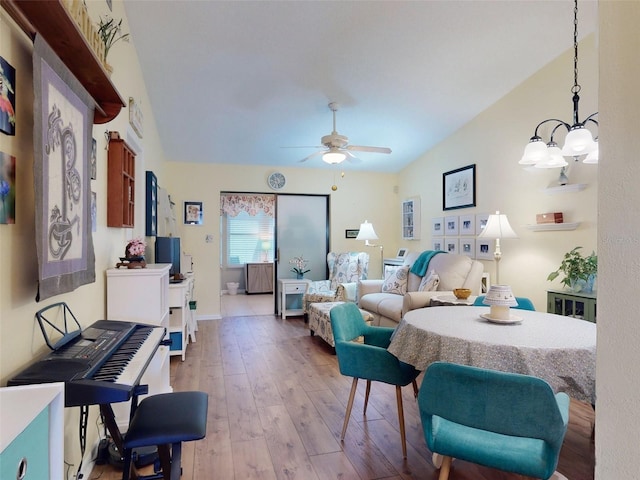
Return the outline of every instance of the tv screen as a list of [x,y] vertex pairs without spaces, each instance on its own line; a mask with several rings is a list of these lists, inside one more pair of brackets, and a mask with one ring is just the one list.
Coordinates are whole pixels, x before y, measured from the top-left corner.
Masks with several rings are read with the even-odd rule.
[[170,275],[173,276],[177,275],[181,273],[181,267],[180,263],[181,259],[180,237],[156,237],[155,260],[156,263],[171,263]]

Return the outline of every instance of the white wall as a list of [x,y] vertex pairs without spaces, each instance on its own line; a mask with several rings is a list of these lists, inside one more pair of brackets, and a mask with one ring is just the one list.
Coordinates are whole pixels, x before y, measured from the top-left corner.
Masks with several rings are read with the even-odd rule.
[[640,65],[638,58],[640,50],[640,3],[602,1],[599,6],[600,38],[600,169],[598,249],[600,253],[598,307],[598,323],[596,435],[596,480],[638,478],[638,454],[640,443],[640,346],[640,333],[637,297],[640,266],[639,246],[640,216],[640,174],[639,163],[640,139],[638,132]]

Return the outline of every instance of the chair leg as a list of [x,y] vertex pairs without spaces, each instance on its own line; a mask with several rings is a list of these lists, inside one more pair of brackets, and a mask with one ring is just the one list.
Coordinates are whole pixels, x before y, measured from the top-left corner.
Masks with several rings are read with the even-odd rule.
[[364,405],[363,414],[366,415],[371,385],[371,380],[367,380],[366,383],[366,387]]
[[169,447],[169,444],[157,445],[159,458],[164,480],[171,480],[171,474],[172,458]]
[[448,456],[444,456],[442,465],[440,469],[440,471],[439,480],[448,480],[449,476],[450,469],[452,461],[452,457]]
[[414,394],[414,398],[417,398],[419,393],[419,391],[416,380],[414,379],[412,382],[413,390]]
[[401,439],[403,458],[407,458],[407,450],[406,443],[405,428],[403,407],[401,387],[396,385],[396,393],[399,423]]
[[352,408],[357,388],[358,378],[354,377],[348,402],[341,436],[341,440],[344,440]]

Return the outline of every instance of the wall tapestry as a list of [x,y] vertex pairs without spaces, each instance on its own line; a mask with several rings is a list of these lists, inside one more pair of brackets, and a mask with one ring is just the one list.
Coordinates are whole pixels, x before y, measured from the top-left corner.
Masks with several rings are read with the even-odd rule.
[[89,177],[94,103],[92,98],[41,38],[36,36],[33,56],[34,88],[34,171],[36,210],[36,242],[39,267],[39,286],[36,301],[73,290],[82,285],[95,282],[95,260],[91,229],[91,194]]
[[0,224],[15,224],[15,210],[16,192],[15,188],[16,184],[16,175],[15,171],[16,165],[15,157],[0,151]]
[[15,124],[16,120],[15,115],[15,68],[13,67],[0,56],[0,131],[9,135],[15,135]]

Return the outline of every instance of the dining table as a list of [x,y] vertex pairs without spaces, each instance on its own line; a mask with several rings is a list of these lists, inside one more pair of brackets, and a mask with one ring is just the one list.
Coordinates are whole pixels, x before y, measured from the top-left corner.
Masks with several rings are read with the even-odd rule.
[[488,306],[438,306],[413,310],[406,313],[393,333],[388,351],[402,361],[424,371],[433,362],[442,361],[535,376],[547,381],[555,392],[564,392],[574,399],[595,404],[596,336],[596,324],[581,319],[543,312],[517,309],[510,309],[509,319],[503,320],[492,317]]

